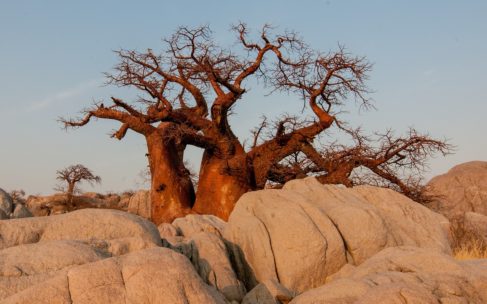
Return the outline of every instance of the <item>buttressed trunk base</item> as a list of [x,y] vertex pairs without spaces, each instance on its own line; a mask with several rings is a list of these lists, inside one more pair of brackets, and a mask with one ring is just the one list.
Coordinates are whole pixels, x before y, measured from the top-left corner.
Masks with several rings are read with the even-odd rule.
[[182,217],[190,213],[195,199],[194,189],[188,173],[184,167],[182,157],[175,144],[169,142],[161,136],[160,132],[156,132],[146,137],[147,142],[149,163],[151,174],[151,220],[157,225],[163,222],[172,222],[175,218]]
[[245,193],[252,190],[249,181],[247,168],[244,160],[238,162],[220,159],[214,156],[209,153],[205,152],[203,158],[200,174],[197,195],[193,211],[200,214],[212,214],[226,221],[233,209],[238,199]]

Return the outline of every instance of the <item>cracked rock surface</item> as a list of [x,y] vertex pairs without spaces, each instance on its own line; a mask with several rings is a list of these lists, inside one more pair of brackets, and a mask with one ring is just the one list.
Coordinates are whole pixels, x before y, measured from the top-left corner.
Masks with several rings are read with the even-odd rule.
[[[212,283],[218,288],[224,290],[226,295],[233,295],[239,299],[243,297],[246,289],[233,289],[231,278],[238,282],[231,268],[223,241],[214,234],[195,237],[193,251],[198,271],[187,257],[171,249],[161,248],[162,242],[156,226],[139,216],[115,210],[84,209],[65,214],[45,217],[9,220],[0,222],[0,303],[174,303],[196,304],[211,303],[226,303],[224,296],[208,283]],[[217,282],[207,282],[200,277],[216,278],[214,270],[219,274]],[[226,257],[226,263],[219,261]],[[211,263],[214,268],[207,268]]]
[[393,247],[385,249],[358,266],[345,269],[336,274],[330,282],[318,288],[307,291],[292,300],[291,304],[314,304],[337,303],[343,304],[408,303],[435,304],[440,303],[487,303],[487,260],[468,261],[464,262],[456,261],[450,256],[433,250],[409,246],[407,247]]
[[222,304],[226,303],[222,295],[210,286],[206,285],[196,272],[187,258],[169,249],[157,247],[134,252],[126,255],[106,259],[72,268],[51,278],[42,283],[34,285],[3,300],[1,304],[18,303],[32,303],[33,298],[38,303],[94,303],[118,303],[191,304]]
[[481,161],[471,161],[455,166],[446,173],[435,177],[428,182],[428,194],[434,196],[433,201],[428,204],[430,208],[444,215],[451,220],[461,220],[466,212],[475,212],[480,214],[487,215],[487,162]]
[[346,264],[359,265],[384,248],[407,245],[422,247],[446,253],[451,253],[447,232],[448,220],[436,213],[391,190],[364,186],[352,188],[320,184],[314,177],[288,182],[282,190],[265,190],[247,193],[238,202],[223,233],[240,277],[249,291],[260,282],[271,279],[275,280],[293,292],[300,293],[324,284],[327,277],[335,273]]
[[122,211],[105,209],[83,209],[64,214],[46,217],[37,217],[18,219],[5,220],[0,222],[0,249],[6,248],[19,245],[40,242],[50,240],[82,240],[86,241],[95,240],[105,240],[118,239],[128,237],[137,237],[145,241],[153,243],[160,246],[161,242],[160,236],[156,226],[150,222],[140,217]]

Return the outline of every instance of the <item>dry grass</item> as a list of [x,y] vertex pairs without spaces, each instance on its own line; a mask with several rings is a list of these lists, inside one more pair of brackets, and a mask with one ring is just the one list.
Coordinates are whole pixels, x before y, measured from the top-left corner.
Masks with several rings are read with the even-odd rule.
[[455,259],[460,260],[487,259],[487,243],[485,239],[481,236],[477,235],[471,231],[469,231],[464,227],[463,223],[459,221],[460,222],[452,223],[452,232],[454,240],[453,246],[453,255]]
[[454,248],[453,252],[455,259],[460,260],[484,259],[487,259],[487,250],[485,242],[476,240],[478,241],[473,241],[468,244],[463,244],[462,246]]

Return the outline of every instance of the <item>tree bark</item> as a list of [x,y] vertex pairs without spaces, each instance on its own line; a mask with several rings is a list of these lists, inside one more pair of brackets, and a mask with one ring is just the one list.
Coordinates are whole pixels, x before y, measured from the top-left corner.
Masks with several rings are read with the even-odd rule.
[[73,197],[75,186],[75,182],[69,182],[68,184],[68,188],[66,193],[67,195],[67,207],[68,211],[72,211],[74,207],[73,204]]
[[205,151],[203,157],[200,172],[197,195],[193,211],[202,214],[212,214],[221,218],[227,220],[237,201],[244,193],[253,190],[252,181],[245,153],[243,149],[230,159],[223,159],[214,154],[212,151]]
[[334,166],[333,170],[324,175],[316,176],[317,180],[323,184],[342,184],[347,187],[351,187],[354,185],[350,179],[350,175],[355,167],[352,163],[342,163]]
[[175,218],[182,217],[190,213],[195,199],[194,188],[190,178],[189,173],[184,166],[183,161],[183,155],[184,147],[179,147],[177,143],[171,138],[172,128],[171,124],[167,123],[162,123],[156,130],[146,135],[146,139],[148,150],[148,156],[151,175],[151,220],[157,225],[164,222],[172,222]]

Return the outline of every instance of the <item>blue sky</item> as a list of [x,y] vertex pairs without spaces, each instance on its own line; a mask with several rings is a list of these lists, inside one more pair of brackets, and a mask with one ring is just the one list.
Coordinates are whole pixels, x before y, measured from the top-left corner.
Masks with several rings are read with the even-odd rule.
[[[100,120],[81,129],[64,132],[56,119],[61,116],[74,116],[94,100],[108,99],[112,95],[128,98],[134,94],[117,88],[101,86],[104,72],[110,71],[117,60],[111,50],[122,48],[143,50],[149,48],[159,51],[162,47],[161,38],[168,36],[179,26],[211,25],[216,41],[222,45],[232,45],[235,40],[229,29],[231,24],[243,21],[256,30],[265,23],[270,23],[282,30],[289,29],[297,31],[312,47],[325,51],[335,49],[338,43],[344,44],[351,53],[366,56],[375,65],[368,83],[378,111],[360,112],[352,110],[348,117],[353,125],[363,125],[368,130],[396,129],[400,132],[411,126],[437,137],[450,139],[457,147],[456,153],[446,158],[433,159],[428,177],[445,172],[453,165],[470,160],[487,160],[486,120],[487,106],[487,34],[487,1],[354,1],[350,0],[254,1],[78,1],[0,1],[0,143],[0,187],[8,190],[22,188],[29,193],[49,193],[55,184],[55,171],[70,164],[83,163],[101,176],[104,182],[95,191],[120,191],[139,187],[138,173],[146,166],[144,139],[131,133],[121,142],[109,138],[108,133],[118,125]],[[244,101],[237,107],[233,122],[238,135],[243,139],[262,114],[276,115],[284,111],[297,111],[301,105],[297,98],[290,96],[265,96],[261,88],[254,88]],[[196,163],[198,153],[193,150],[187,154]]]

